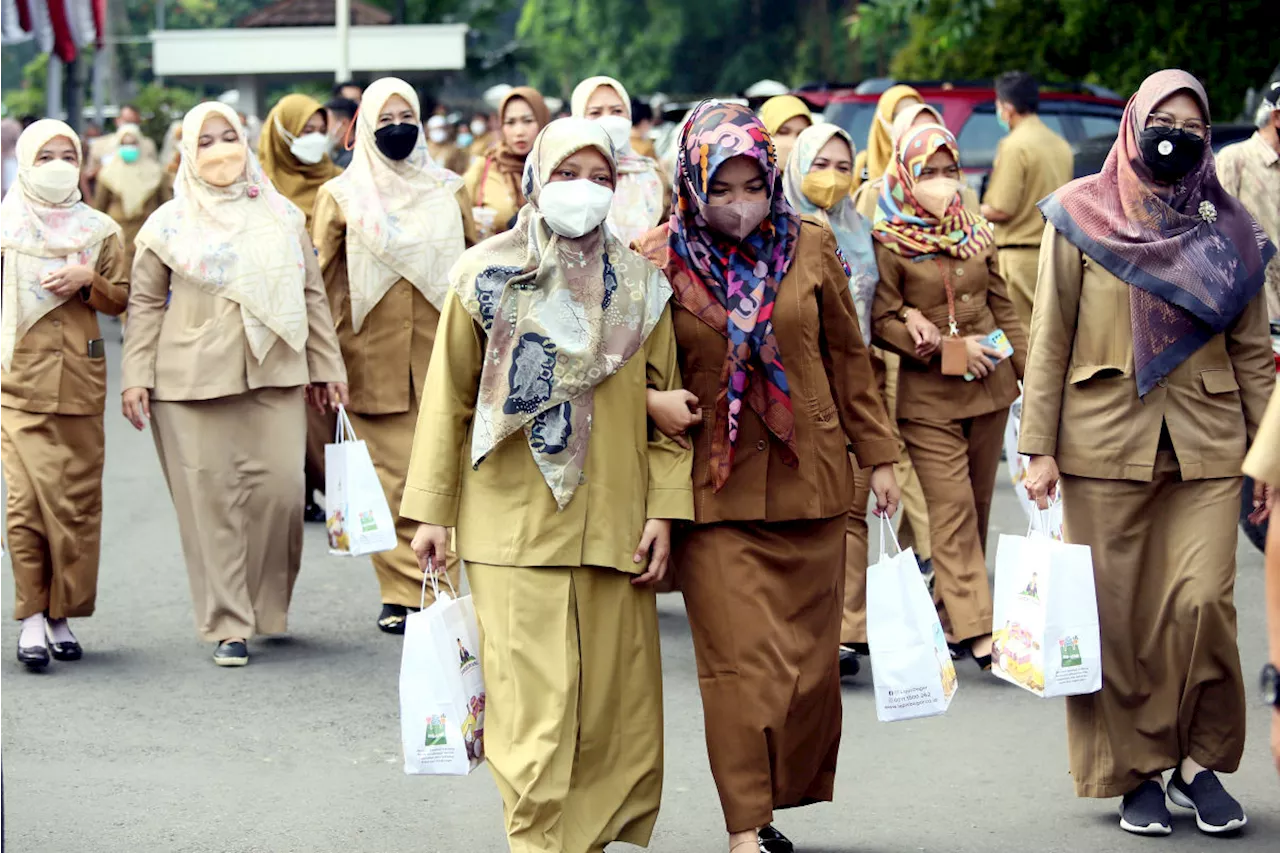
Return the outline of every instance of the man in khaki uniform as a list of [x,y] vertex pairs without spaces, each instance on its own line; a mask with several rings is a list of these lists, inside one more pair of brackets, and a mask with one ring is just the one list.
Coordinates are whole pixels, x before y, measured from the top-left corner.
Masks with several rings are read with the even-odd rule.
[[[1268,85],[1257,115],[1257,130],[1249,139],[1223,148],[1217,155],[1217,172],[1223,187],[1238,198],[1272,241],[1280,243],[1280,78]],[[1280,256],[1273,257],[1267,268],[1264,288],[1270,321],[1280,321]]]
[[1039,98],[1038,83],[1026,72],[1010,71],[998,77],[995,84],[997,119],[1010,131],[998,146],[981,214],[994,224],[1000,274],[1005,280],[1024,330],[1029,330],[1036,283],[1039,249],[1044,220],[1036,206],[1040,200],[1071,180],[1073,172],[1073,154],[1067,142],[1047,127],[1037,116]]

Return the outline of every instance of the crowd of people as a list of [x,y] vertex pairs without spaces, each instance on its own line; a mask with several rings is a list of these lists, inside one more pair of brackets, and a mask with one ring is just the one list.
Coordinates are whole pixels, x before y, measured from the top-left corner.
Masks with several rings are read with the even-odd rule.
[[[1280,321],[1280,262],[1274,258],[1280,191],[1280,80],[1269,87],[1255,137],[1213,157],[1208,96],[1189,73],[1153,73],[1129,102],[1102,173],[1071,182],[1071,149],[1037,118],[1038,85],[1015,71],[995,83],[1004,137],[983,199],[965,185],[958,140],[911,86],[886,90],[864,147],[792,95],[750,107],[706,100],[681,125],[672,173],[635,130],[643,111],[617,79],[589,76],[571,93],[569,115],[555,120],[538,90],[511,88],[494,116],[425,115],[415,88],[394,77],[336,88],[328,104],[295,92],[278,100],[255,139],[229,105],[204,102],[185,115],[166,156],[125,110],[115,132],[87,150],[72,127],[48,118],[4,139],[15,177],[3,201],[3,459],[21,662],[34,670],[84,654],[68,620],[94,613],[100,538],[106,365],[98,314],[125,315],[122,412],[139,431],[150,427],[177,517],[198,630],[219,666],[245,666],[252,637],[284,633],[304,535],[339,406],[367,446],[388,502],[398,513],[396,547],[371,557],[382,595],[376,628],[397,635],[421,601],[424,573],[466,574],[483,637],[486,759],[502,797],[511,850],[600,852],[613,840],[647,845],[663,793],[662,680],[656,594],[683,593],[729,851],[792,851],[774,812],[832,799],[841,734],[840,678],[857,675],[866,647],[868,516],[896,516],[930,579],[952,656],[991,669],[993,620],[986,537],[1006,421],[1019,395],[1028,493],[1043,506],[1061,489],[1067,539],[1093,547],[1105,677],[1101,692],[1067,699],[1070,767],[1079,797],[1120,798],[1120,826],[1141,835],[1172,831],[1166,799],[1193,810],[1204,833],[1237,832],[1247,816],[1216,775],[1236,770],[1244,746],[1245,702],[1232,593],[1242,468],[1256,478],[1252,518],[1266,520],[1280,484],[1280,414],[1267,320]],[[1272,612],[1271,660],[1280,660],[1280,613]],[[1280,572],[1273,524],[1268,571]]]

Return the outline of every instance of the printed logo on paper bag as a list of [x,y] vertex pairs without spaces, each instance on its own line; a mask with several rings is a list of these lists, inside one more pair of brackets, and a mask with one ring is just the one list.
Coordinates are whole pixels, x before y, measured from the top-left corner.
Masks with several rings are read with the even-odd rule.
[[448,742],[446,728],[446,714],[430,715],[426,718],[424,745],[429,747],[434,746],[445,746]]
[[934,645],[935,659],[938,665],[943,695],[949,701],[954,694],[958,685],[958,679],[954,663],[951,658],[944,634],[940,624],[934,624]]
[[1031,577],[1027,585],[1019,595],[1036,601],[1040,600],[1038,592],[1038,576],[1036,572],[1032,572]]
[[483,726],[485,698],[484,693],[477,696],[472,696],[469,701],[468,715],[463,724],[462,731],[466,753],[469,759],[473,761],[479,761],[484,757],[483,742]]
[[463,675],[467,674],[479,665],[477,659],[464,646],[461,639],[457,637],[457,644],[459,652],[460,664],[460,669]]
[[1077,634],[1072,636],[1064,637],[1059,640],[1061,659],[1062,668],[1082,666],[1083,660],[1080,649],[1079,638]]
[[361,526],[362,532],[367,533],[377,530],[377,523],[371,510],[359,512],[359,521]]

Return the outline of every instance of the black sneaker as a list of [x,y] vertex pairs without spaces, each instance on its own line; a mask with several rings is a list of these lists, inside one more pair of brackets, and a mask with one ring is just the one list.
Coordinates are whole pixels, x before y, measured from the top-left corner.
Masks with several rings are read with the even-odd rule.
[[1168,797],[1175,805],[1195,811],[1197,825],[1201,831],[1210,834],[1220,834],[1236,832],[1247,824],[1247,818],[1241,805],[1224,788],[1214,773],[1208,770],[1200,771],[1189,784],[1183,781],[1179,770],[1175,770],[1171,778],[1168,789]]
[[932,591],[935,583],[935,573],[931,558],[921,560],[917,556],[918,565],[922,576],[925,581],[928,588]]
[[1169,835],[1172,831],[1171,821],[1172,817],[1166,805],[1164,792],[1159,782],[1150,779],[1123,796],[1120,808],[1120,827],[1128,832],[1141,835]]
[[842,644],[839,648],[839,662],[840,676],[842,679],[855,677],[860,671],[860,656],[858,652],[849,645]]
[[791,841],[784,836],[781,832],[771,825],[767,825],[757,831],[758,846],[761,853],[794,853],[794,847]]
[[239,667],[247,665],[249,661],[249,657],[246,644],[240,641],[224,641],[219,643],[213,655],[213,660],[216,665],[223,667]]

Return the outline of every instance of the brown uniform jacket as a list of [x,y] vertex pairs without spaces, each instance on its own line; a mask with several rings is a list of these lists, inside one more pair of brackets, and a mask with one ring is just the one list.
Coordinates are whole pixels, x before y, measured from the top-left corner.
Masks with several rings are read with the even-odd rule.
[[0,376],[0,406],[29,412],[65,415],[101,415],[104,410],[106,390],[106,360],[89,356],[89,341],[101,338],[97,314],[119,315],[124,311],[128,299],[129,287],[124,247],[119,236],[113,234],[104,241],[95,266],[96,275],[91,286],[44,316],[16,342],[11,368]]
[[[441,313],[406,279],[400,279],[367,315],[358,334],[352,327],[346,248],[346,223],[343,211],[327,188],[322,187],[318,193],[313,221],[313,232],[328,302],[348,376],[351,411],[368,416],[409,412],[411,398],[422,401],[425,379]],[[466,189],[458,189],[457,197],[463,220],[465,243],[469,247],[477,241]]]
[[1102,268],[1048,224],[1044,229],[1022,412],[1020,451],[1025,454],[1054,456],[1062,473],[1105,479],[1151,481],[1163,423],[1167,428],[1184,479],[1239,477],[1248,442],[1255,437],[1276,380],[1269,339],[1264,298],[1261,293],[1225,332],[1214,337],[1140,399],[1137,392],[1128,285]]
[[[897,415],[900,420],[944,421],[975,417],[1007,407],[1018,397],[1017,380],[1022,377],[1027,353],[1027,341],[998,269],[995,249],[962,261],[943,254],[908,258],[892,252],[876,241],[875,250],[880,277],[872,312],[873,335],[877,344],[902,356],[898,382]],[[913,339],[899,313],[906,307],[914,307],[939,328],[944,338],[950,333],[946,281],[953,288],[959,336],[989,333],[1003,328],[1015,354],[999,363],[986,378],[967,381],[962,377],[943,375],[940,349],[925,362],[916,357]]]
[[[700,400],[704,421],[689,430],[695,453],[693,471],[695,519],[700,524],[728,521],[777,521],[830,518],[847,512],[853,498],[853,472],[847,452],[852,450],[863,467],[891,463],[898,457],[898,443],[890,428],[859,328],[846,274],[836,254],[836,241],[827,225],[805,216],[790,269],[779,286],[772,319],[790,387],[798,466],[785,464],[782,447],[752,408],[743,406],[732,471],[724,487],[716,493],[709,464],[715,405],[726,363],[727,338],[678,304],[673,314],[683,384]],[[664,225],[646,234],[636,247],[672,279],[676,274],[668,252],[668,227]]]
[[510,177],[500,171],[495,154],[493,157],[481,157],[473,161],[463,177],[472,207],[491,208],[494,212],[493,234],[502,233],[508,230],[510,222],[519,213],[521,202],[514,192]]
[[150,389],[153,399],[169,401],[205,400],[231,396],[266,387],[294,387],[318,382],[346,382],[346,374],[311,240],[301,229],[306,265],[305,291],[308,316],[308,336],[303,352],[297,352],[278,340],[261,364],[250,350],[238,303],[206,292],[196,283],[172,271],[149,249],[136,255],[128,306],[129,316],[122,363],[122,388],[140,387]]

